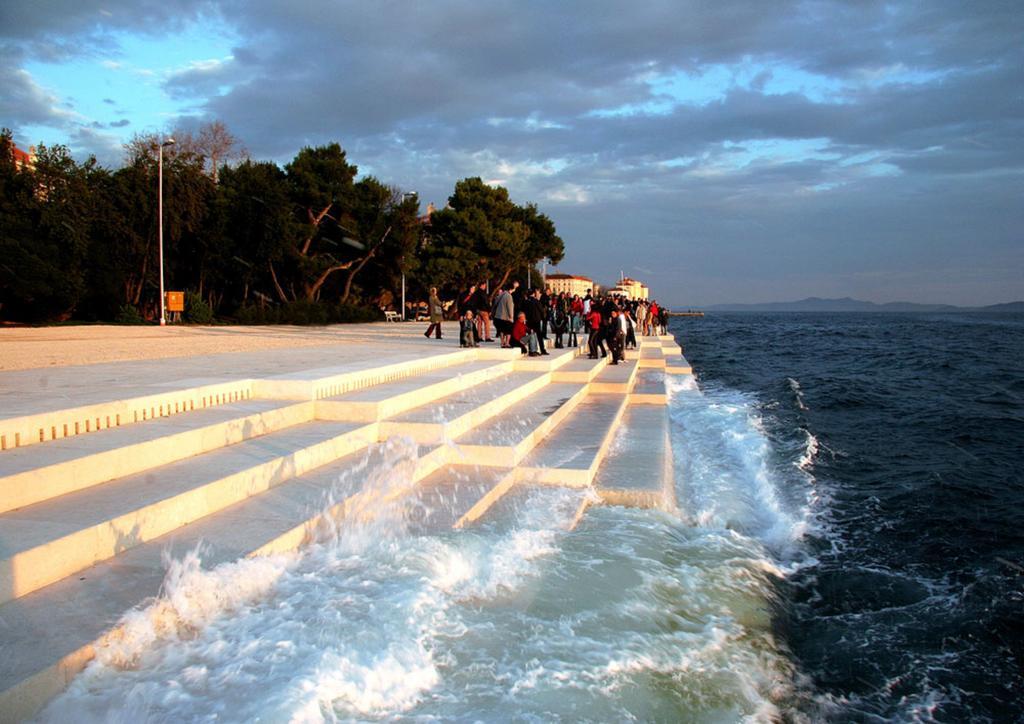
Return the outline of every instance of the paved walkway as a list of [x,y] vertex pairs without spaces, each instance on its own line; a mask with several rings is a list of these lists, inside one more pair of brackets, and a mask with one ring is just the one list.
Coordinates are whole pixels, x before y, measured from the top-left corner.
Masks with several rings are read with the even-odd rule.
[[[410,322],[300,327],[140,327],[98,326],[0,329],[0,419],[149,394],[173,387],[187,387],[252,377],[273,377],[305,370],[331,368],[344,373],[458,350],[457,323],[449,323],[451,338],[426,340],[422,334],[427,324]],[[481,346],[496,348],[497,343]]]

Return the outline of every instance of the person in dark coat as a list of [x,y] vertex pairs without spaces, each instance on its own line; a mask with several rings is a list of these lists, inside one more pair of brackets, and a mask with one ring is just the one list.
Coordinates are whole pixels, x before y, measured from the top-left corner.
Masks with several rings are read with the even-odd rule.
[[541,339],[546,340],[549,326],[551,319],[551,304],[552,300],[550,292],[550,286],[541,293],[539,299],[543,314],[541,324]]
[[482,281],[478,286],[472,297],[472,303],[477,322],[478,337],[487,342],[494,342],[491,336],[490,323],[491,304],[486,285],[486,281]]
[[563,348],[563,338],[568,329],[568,316],[562,306],[557,304],[551,308],[551,325],[555,340],[555,348]]
[[471,284],[468,288],[459,294],[457,304],[458,319],[462,320],[468,311],[475,311],[474,302],[474,297],[476,290],[476,284]]
[[544,311],[541,305],[540,298],[541,294],[539,289],[534,289],[531,295],[527,296],[523,303],[523,310],[528,328],[537,335],[538,342],[541,356],[549,354],[546,350],[544,337],[541,334],[541,328],[544,317]]
[[607,331],[606,331],[608,346],[612,356],[612,360],[610,364],[615,365],[624,360],[624,351],[625,331],[623,327],[625,320],[621,312],[617,309],[613,309]]

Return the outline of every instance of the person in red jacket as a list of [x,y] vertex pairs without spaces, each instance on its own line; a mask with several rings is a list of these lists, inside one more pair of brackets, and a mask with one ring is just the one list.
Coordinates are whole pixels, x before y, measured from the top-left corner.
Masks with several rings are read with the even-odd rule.
[[597,305],[592,305],[591,310],[586,319],[588,331],[588,343],[589,359],[598,359],[598,345],[602,344],[601,336],[602,322],[602,317]]
[[510,346],[514,348],[519,348],[523,354],[529,353],[529,356],[538,356],[536,349],[536,343],[534,334],[528,327],[526,321],[526,316],[524,312],[520,312],[517,317],[512,329]]

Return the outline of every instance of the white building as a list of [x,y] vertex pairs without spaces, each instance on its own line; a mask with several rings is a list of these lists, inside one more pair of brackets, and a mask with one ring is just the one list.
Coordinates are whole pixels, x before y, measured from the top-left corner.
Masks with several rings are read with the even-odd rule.
[[610,289],[609,293],[613,295],[620,295],[632,300],[647,300],[649,297],[649,289],[646,284],[634,279],[623,277],[616,286]]
[[565,274],[548,274],[545,279],[546,285],[551,288],[552,292],[557,295],[562,292],[567,293],[570,297],[576,295],[582,298],[595,287],[594,282],[588,277]]

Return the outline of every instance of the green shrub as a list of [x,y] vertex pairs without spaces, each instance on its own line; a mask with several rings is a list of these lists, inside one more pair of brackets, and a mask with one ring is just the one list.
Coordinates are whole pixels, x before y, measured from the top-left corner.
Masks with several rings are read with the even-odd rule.
[[134,305],[130,304],[123,304],[120,308],[114,320],[115,323],[121,325],[138,325],[145,324],[146,320],[142,316]]
[[377,309],[351,304],[332,304],[320,302],[296,301],[281,305],[264,307],[248,306],[240,308],[237,314],[238,322],[242,324],[265,325],[283,324],[290,325],[322,325],[342,323],[354,323],[378,321],[383,317]]
[[183,318],[186,323],[206,325],[213,323],[214,319],[214,314],[211,307],[197,292],[191,291],[185,291],[185,309],[183,314]]

